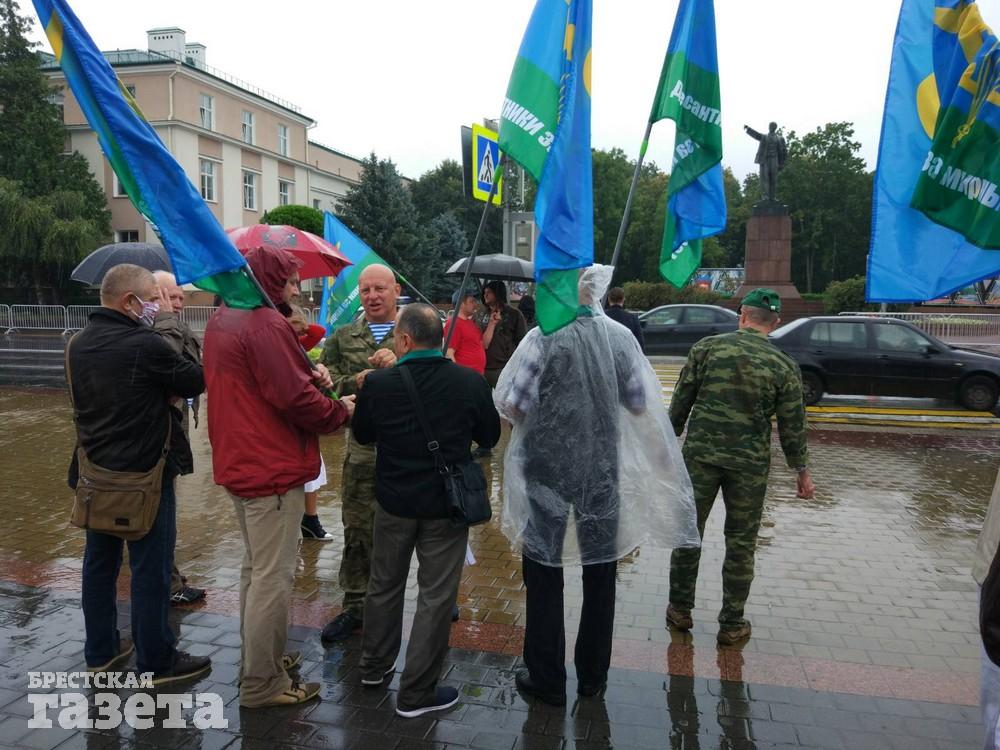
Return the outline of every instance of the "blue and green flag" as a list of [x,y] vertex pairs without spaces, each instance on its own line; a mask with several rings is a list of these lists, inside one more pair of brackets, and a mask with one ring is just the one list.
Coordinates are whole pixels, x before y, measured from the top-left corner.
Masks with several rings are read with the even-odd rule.
[[1000,249],[1000,53],[999,42],[981,17],[978,7],[973,0],[938,0],[933,32],[933,52],[934,74],[940,106],[933,137],[911,204],[935,222],[962,234],[970,242],[986,249]]
[[1000,182],[1000,131],[997,38],[985,24],[974,0],[903,0],[894,40],[874,187],[872,232],[868,266],[866,297],[873,302],[924,301],[942,297],[982,279],[1000,275],[1000,252],[986,248],[1000,248],[997,186]]
[[323,281],[323,291],[319,323],[325,326],[328,334],[342,326],[351,323],[360,305],[358,284],[361,273],[368,266],[374,264],[389,265],[330,212],[324,212],[324,239],[336,247],[353,265],[346,267],[335,277],[326,277]]
[[676,17],[649,122],[670,118],[676,123],[676,138],[668,189],[668,198],[660,261],[661,276],[676,287],[683,287],[701,264],[701,240],[726,229],[726,207],[722,176],[721,100],[718,70],[714,8],[713,0],[681,0]]
[[593,202],[591,144],[591,0],[537,0],[515,61],[501,115],[499,135],[500,150],[523,166],[539,184],[534,208],[539,234],[535,249],[536,313],[540,328],[547,335],[576,319],[578,310],[577,270],[593,264]]
[[244,270],[246,263],[187,176],[156,134],[74,13],[63,0],[33,0],[42,26],[71,89],[119,180],[137,210],[154,226],[170,258],[174,274],[179,283],[190,283],[221,296],[232,307],[251,308],[265,304],[259,290]]

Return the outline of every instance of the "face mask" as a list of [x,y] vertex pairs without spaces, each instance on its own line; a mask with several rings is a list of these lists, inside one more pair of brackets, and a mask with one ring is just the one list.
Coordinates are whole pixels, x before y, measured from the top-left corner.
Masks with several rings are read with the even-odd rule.
[[138,316],[139,322],[151,327],[154,325],[155,317],[160,310],[160,306],[158,302],[147,302],[136,297],[137,301],[139,301],[142,307],[142,312]]

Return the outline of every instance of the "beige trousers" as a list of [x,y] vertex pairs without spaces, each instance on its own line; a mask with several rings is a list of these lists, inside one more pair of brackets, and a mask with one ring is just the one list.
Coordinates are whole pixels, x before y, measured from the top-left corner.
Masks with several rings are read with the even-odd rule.
[[263,705],[290,688],[291,681],[281,664],[287,638],[288,612],[293,584],[302,515],[304,511],[304,487],[297,487],[284,494],[253,498],[242,498],[231,495],[244,540],[244,554],[241,568],[240,613],[241,633],[240,706],[251,707]]

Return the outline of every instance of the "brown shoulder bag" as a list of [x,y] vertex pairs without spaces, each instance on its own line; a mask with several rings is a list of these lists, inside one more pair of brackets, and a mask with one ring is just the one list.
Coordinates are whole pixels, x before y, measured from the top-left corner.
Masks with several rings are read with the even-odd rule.
[[[82,445],[77,443],[78,478],[70,521],[76,527],[119,537],[127,541],[136,541],[147,535],[156,521],[161,495],[163,474],[171,439],[172,423],[168,409],[166,438],[160,458],[150,470],[143,472],[114,471],[97,465],[88,458]],[[73,392],[69,355],[72,339],[67,344],[65,359],[66,372],[74,418],[78,418]]]

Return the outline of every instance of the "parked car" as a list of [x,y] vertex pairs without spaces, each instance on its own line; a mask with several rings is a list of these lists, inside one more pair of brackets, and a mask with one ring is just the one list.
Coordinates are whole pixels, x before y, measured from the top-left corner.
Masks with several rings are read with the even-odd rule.
[[771,341],[795,360],[801,367],[805,402],[810,405],[817,403],[824,393],[935,398],[956,401],[968,409],[986,411],[993,409],[1000,393],[1000,356],[946,344],[906,322],[896,319],[859,316],[828,316],[798,319],[770,334]]
[[639,318],[645,343],[644,350],[645,354],[686,354],[693,344],[704,337],[737,330],[739,317],[736,313],[718,306],[699,304],[675,304],[658,307],[641,314]]

